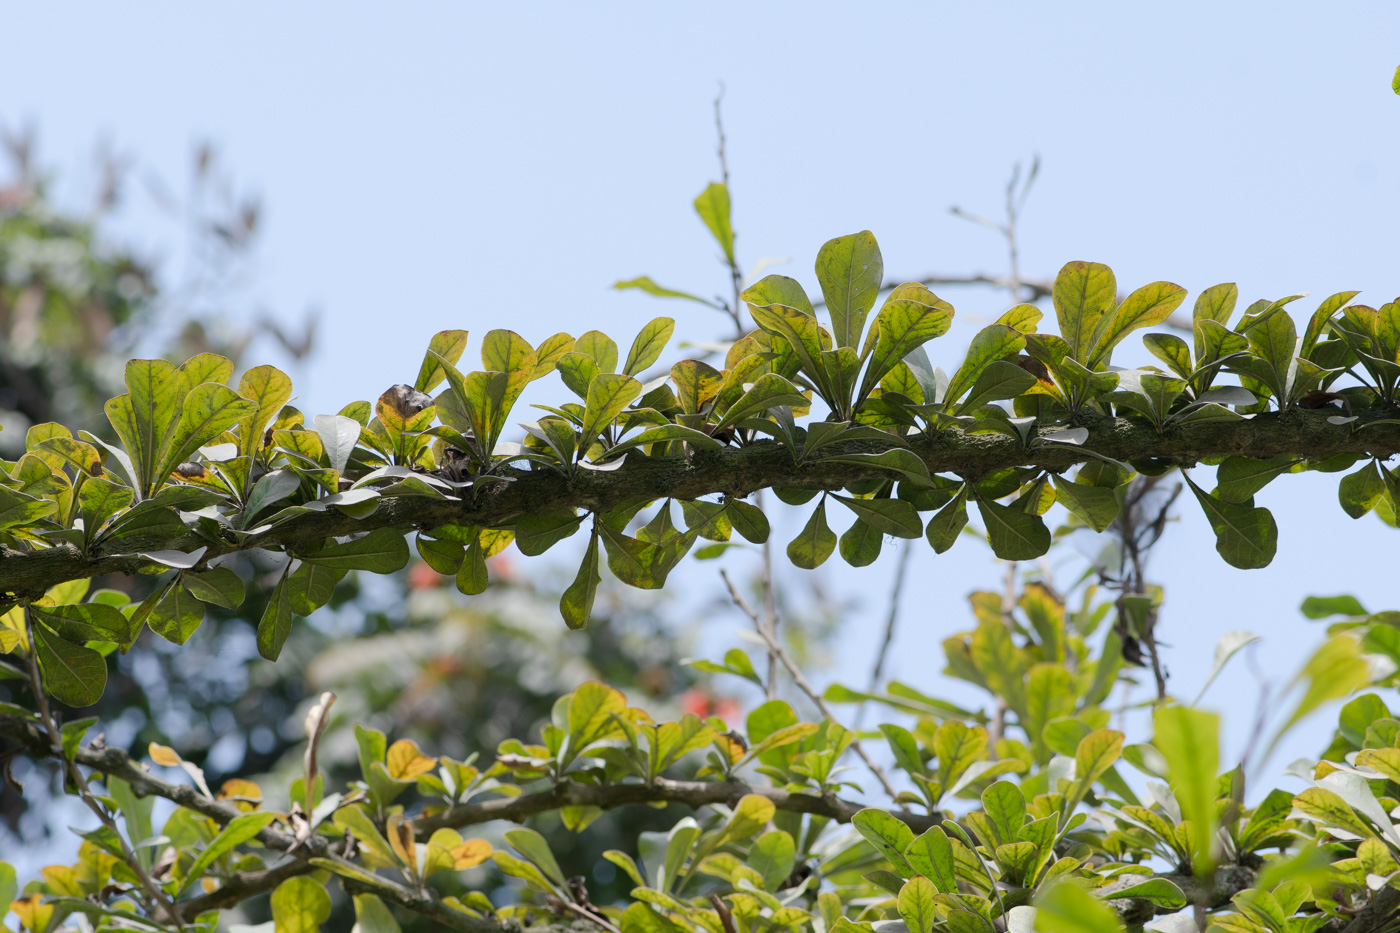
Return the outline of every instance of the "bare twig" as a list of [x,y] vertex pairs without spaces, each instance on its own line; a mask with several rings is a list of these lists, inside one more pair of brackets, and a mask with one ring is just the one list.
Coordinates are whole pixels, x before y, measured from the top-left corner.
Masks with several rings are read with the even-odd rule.
[[[743,282],[743,277],[737,261],[737,252],[725,258],[730,271],[733,295],[731,306],[728,310],[736,329],[736,337],[743,337],[744,331],[741,316],[741,302],[740,298]],[[715,120],[718,140],[717,151],[720,167],[722,183],[728,193],[730,177],[727,163],[726,142],[722,116],[722,102],[724,95],[724,87],[722,83],[719,92],[714,102]],[[732,230],[732,194],[731,197],[731,234],[737,239]]]
[[598,914],[588,910],[581,906],[570,901],[561,901],[564,907],[572,912],[612,933],[622,933],[616,926]]
[[[1017,227],[1020,212],[1038,174],[1040,161],[1036,154],[1023,184],[1021,182],[1021,163],[1016,162],[1005,190],[1005,203],[1006,221],[999,222],[968,212],[957,206],[950,207],[950,212],[956,216],[989,228],[1001,234],[1007,245],[1009,257],[1009,276],[1004,279],[994,279],[984,276],[974,276],[968,281],[946,281],[939,284],[990,284],[1005,288],[1010,292],[1013,302],[1020,302],[1023,283],[1020,275]],[[1032,286],[1030,301],[1036,301],[1052,293],[1052,288],[1043,283],[1038,283],[1039,287]],[[923,284],[933,284],[929,280]]]
[[38,646],[32,613],[26,605],[24,612],[28,644],[27,661],[29,683],[36,700],[41,723],[47,734],[51,756],[58,759],[83,802],[119,842],[123,860],[136,877],[148,901],[148,909],[160,922],[172,924],[183,929],[184,922],[170,900],[151,877],[119,829],[114,819],[91,793],[86,779],[74,758],[70,758],[65,752],[61,732],[53,717],[38,665]]
[[[894,636],[900,607],[902,593],[913,547],[903,547],[901,552],[890,597],[890,601],[882,643],[878,651],[866,691],[867,694],[873,694],[878,688],[884,672],[884,668]],[[862,701],[858,708],[855,726],[858,732],[866,707],[866,702]]]
[[[1001,615],[1004,623],[1008,629],[1015,629],[1014,610],[1016,599],[1016,561],[1006,561],[1001,606]],[[996,695],[994,713],[988,728],[988,742],[992,760],[997,760],[996,745],[1004,736],[1006,715],[1009,708],[1004,696]]]
[[[760,626],[768,648],[768,659],[766,689],[766,697],[770,700],[777,698],[779,658],[771,646],[777,644],[777,631],[778,617],[776,612],[771,545],[771,536],[762,544],[761,571],[760,582],[764,606],[764,614],[761,622],[754,620]],[[757,503],[761,509],[763,503],[763,491],[757,493]]]
[[[753,620],[760,636],[789,672],[798,688],[814,703],[823,716],[833,722],[837,721],[821,695],[815,691],[800,670],[783,649],[762,626],[759,615],[751,608],[735,586],[725,570],[721,569],[720,573],[735,604]],[[903,809],[903,805],[899,803],[899,793],[889,781],[882,768],[869,757],[858,738],[852,738],[851,746],[890,797]]]
[[719,916],[724,933],[737,933],[737,929],[734,923],[732,913],[727,903],[716,893],[710,894],[710,901]]

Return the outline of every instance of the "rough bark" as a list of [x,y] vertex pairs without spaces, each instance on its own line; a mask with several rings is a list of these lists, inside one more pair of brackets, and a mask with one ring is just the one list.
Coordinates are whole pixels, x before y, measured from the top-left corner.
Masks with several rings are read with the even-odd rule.
[[[526,514],[569,507],[601,513],[633,499],[694,498],[718,493],[740,498],[767,487],[796,485],[836,489],[862,479],[892,475],[878,467],[816,459],[796,464],[785,447],[774,440],[698,453],[689,459],[634,456],[617,472],[580,471],[572,481],[551,470],[505,470],[510,482],[494,482],[464,491],[462,500],[407,497],[384,499],[372,516],[359,521],[332,509],[291,519],[263,534],[208,546],[205,561],[243,549],[284,548],[290,551],[328,537],[362,533],[379,528],[428,529],[443,525],[508,526]],[[1234,422],[1209,422],[1169,428],[1162,435],[1141,421],[1082,414],[1076,423],[1091,432],[1085,445],[1035,444],[1028,449],[1018,441],[999,434],[969,435],[955,429],[913,436],[909,442],[931,472],[950,473],[974,480],[1006,467],[1033,466],[1061,472],[1098,454],[1122,461],[1152,459],[1164,465],[1190,466],[1206,458],[1236,455],[1263,458],[1287,454],[1316,461],[1343,452],[1388,458],[1400,451],[1400,423],[1368,424],[1386,419],[1386,413],[1368,413],[1346,426],[1329,424],[1326,411],[1291,410]],[[191,550],[211,543],[192,534],[176,541],[121,539],[122,553],[84,554],[71,544],[29,552],[0,547],[0,598],[36,598],[57,583],[109,573],[133,573],[150,563],[135,552],[170,548]],[[823,455],[879,452],[890,446],[874,440],[823,447]]]

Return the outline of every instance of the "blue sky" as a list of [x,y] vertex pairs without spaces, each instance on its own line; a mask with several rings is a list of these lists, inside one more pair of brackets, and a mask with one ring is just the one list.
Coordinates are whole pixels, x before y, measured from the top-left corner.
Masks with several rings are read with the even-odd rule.
[[[0,120],[37,120],[46,158],[76,168],[102,134],[168,178],[182,179],[192,141],[206,136],[221,144],[228,165],[266,197],[268,227],[256,278],[259,298],[293,316],[312,304],[325,310],[317,356],[292,369],[304,411],[331,411],[413,377],[429,335],[448,326],[483,332],[506,325],[532,339],[596,326],[625,340],[654,314],[677,316],[677,338],[702,341],[723,333],[723,319],[701,308],[610,291],[611,282],[640,274],[707,295],[725,291],[725,277],[689,202],[716,174],[711,103],[722,80],[739,250],[746,263],[777,256],[815,292],[811,263],[822,241],[867,227],[879,236],[890,277],[1005,269],[1005,252],[994,234],[948,215],[952,203],[995,216],[1011,165],[1039,152],[1044,165],[1020,228],[1023,274],[1048,278],[1068,259],[1108,262],[1125,288],[1165,278],[1192,290],[1235,280],[1245,302],[1307,290],[1317,299],[1346,288],[1377,304],[1400,292],[1394,212],[1400,197],[1400,100],[1389,90],[1400,40],[1400,7],[1386,3],[1120,4],[819,3],[593,4],[251,4],[226,13],[184,4],[92,5],[82,11],[31,3],[6,11],[9,47],[0,62]],[[1354,592],[1372,609],[1400,607],[1393,581],[1396,534],[1371,517],[1354,523],[1335,508],[1335,477],[1311,475],[1278,482],[1259,496],[1280,522],[1280,553],[1271,568],[1243,574],[1223,565],[1200,513],[1187,501],[1151,569],[1169,595],[1162,623],[1177,692],[1193,697],[1219,634],[1244,627],[1265,635],[1259,667],[1282,681],[1323,633],[1295,611],[1306,594]],[[970,542],[939,558],[919,543],[892,673],[937,690],[941,638],[968,625],[966,591],[1000,584],[988,551]],[[837,676],[864,682],[894,560],[862,571],[827,565],[822,580],[858,603],[836,644]],[[947,289],[960,321],[929,353],[948,369],[971,332],[1008,304],[988,291]],[[1227,711],[1231,749],[1241,748],[1258,695],[1251,680],[1215,686],[1207,704]],[[123,223],[147,243],[169,242],[170,231],[136,203]],[[1274,760],[1316,752],[1326,724],[1315,718]],[[686,571],[688,591],[710,592],[712,565]],[[778,523],[784,543],[804,516]],[[786,585],[803,588],[803,571],[786,570]]]

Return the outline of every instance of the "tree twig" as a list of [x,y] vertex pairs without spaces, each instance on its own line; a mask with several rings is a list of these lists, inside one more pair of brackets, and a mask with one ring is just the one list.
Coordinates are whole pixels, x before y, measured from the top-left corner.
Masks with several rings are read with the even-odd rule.
[[[741,302],[740,298],[743,282],[743,277],[737,261],[737,252],[732,251],[734,256],[726,256],[727,265],[730,271],[733,297],[729,312],[736,329],[736,337],[743,337],[744,331],[741,316]],[[721,180],[728,194],[730,185],[730,176],[727,162],[726,143],[722,114],[722,102],[724,95],[724,87],[722,83],[714,103],[715,121],[718,139],[717,150],[721,173]],[[732,194],[731,196],[731,234],[737,240],[737,235],[732,232]]]
[[36,700],[40,722],[48,736],[50,757],[57,758],[82,801],[101,823],[118,841],[124,862],[136,877],[148,901],[148,909],[161,922],[183,928],[184,923],[181,916],[170,900],[150,876],[111,816],[92,794],[84,776],[75,759],[66,754],[60,729],[53,717],[47,694],[44,689],[38,662],[38,646],[32,612],[27,605],[24,612],[28,649],[26,657],[29,683]]
[[[796,685],[816,706],[823,716],[833,722],[837,721],[821,695],[813,689],[799,668],[784,651],[780,643],[774,641],[761,625],[760,618],[749,605],[735,586],[725,570],[721,569],[720,573],[735,604],[754,621],[760,635],[767,644],[770,651],[775,654],[793,678]],[[851,746],[893,801],[903,809],[903,804],[899,802],[899,792],[892,786],[881,767],[869,757],[858,738],[852,738]]]
[[[890,596],[890,602],[882,641],[875,660],[865,694],[873,694],[878,688],[883,675],[888,653],[893,641],[900,608],[902,593],[913,548],[910,544],[902,548]],[[866,707],[866,701],[862,700],[857,712],[855,727],[859,731]]]

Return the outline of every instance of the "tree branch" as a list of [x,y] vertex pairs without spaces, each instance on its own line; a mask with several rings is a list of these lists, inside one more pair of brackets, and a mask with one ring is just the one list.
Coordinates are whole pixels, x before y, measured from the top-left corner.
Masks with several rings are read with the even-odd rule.
[[[629,784],[586,785],[564,780],[547,790],[512,798],[497,798],[478,803],[460,804],[441,814],[415,819],[414,824],[420,837],[426,837],[439,828],[458,828],[502,819],[519,823],[530,816],[569,806],[596,806],[607,809],[625,805],[664,802],[680,803],[695,808],[718,804],[732,806],[748,794],[768,798],[778,810],[824,816],[844,824],[865,805],[834,796],[794,793],[773,787],[754,785],[741,781],[682,781],[658,778],[650,786],[641,783]],[[939,819],[897,811],[894,815],[918,834],[939,823]]]
[[[616,472],[582,471],[572,481],[552,471],[505,470],[513,482],[489,484],[462,501],[408,496],[383,499],[374,515],[360,521],[333,509],[293,518],[258,536],[215,544],[192,533],[179,538],[122,539],[123,553],[86,555],[69,543],[34,552],[0,548],[0,593],[15,598],[37,598],[57,583],[109,573],[134,573],[152,563],[134,552],[159,548],[189,550],[208,545],[205,560],[243,550],[299,547],[331,536],[356,534],[382,527],[430,529],[448,523],[486,527],[510,525],[524,515],[569,507],[603,512],[634,499],[691,498],[720,493],[738,497],[775,485],[804,485],[836,490],[858,480],[891,475],[878,467],[813,459],[798,466],[779,442],[761,441],[745,447],[696,452],[691,458],[633,456]],[[1365,425],[1394,415],[1367,411],[1350,425],[1330,425],[1323,412],[1294,411],[1262,414],[1248,421],[1199,423],[1171,428],[1161,435],[1144,423],[1082,412],[1075,422],[1091,431],[1084,446],[1044,445],[1027,450],[1018,440],[995,434],[968,435],[959,430],[944,430],[907,438],[931,472],[953,473],[975,479],[1010,466],[1036,466],[1060,472],[1093,457],[1089,450],[1119,460],[1154,458],[1159,462],[1187,466],[1211,456],[1241,455],[1262,458],[1285,454],[1321,459],[1344,451],[1388,457],[1400,452],[1400,424]],[[831,453],[881,452],[891,446],[881,441],[858,441],[823,448]]]

